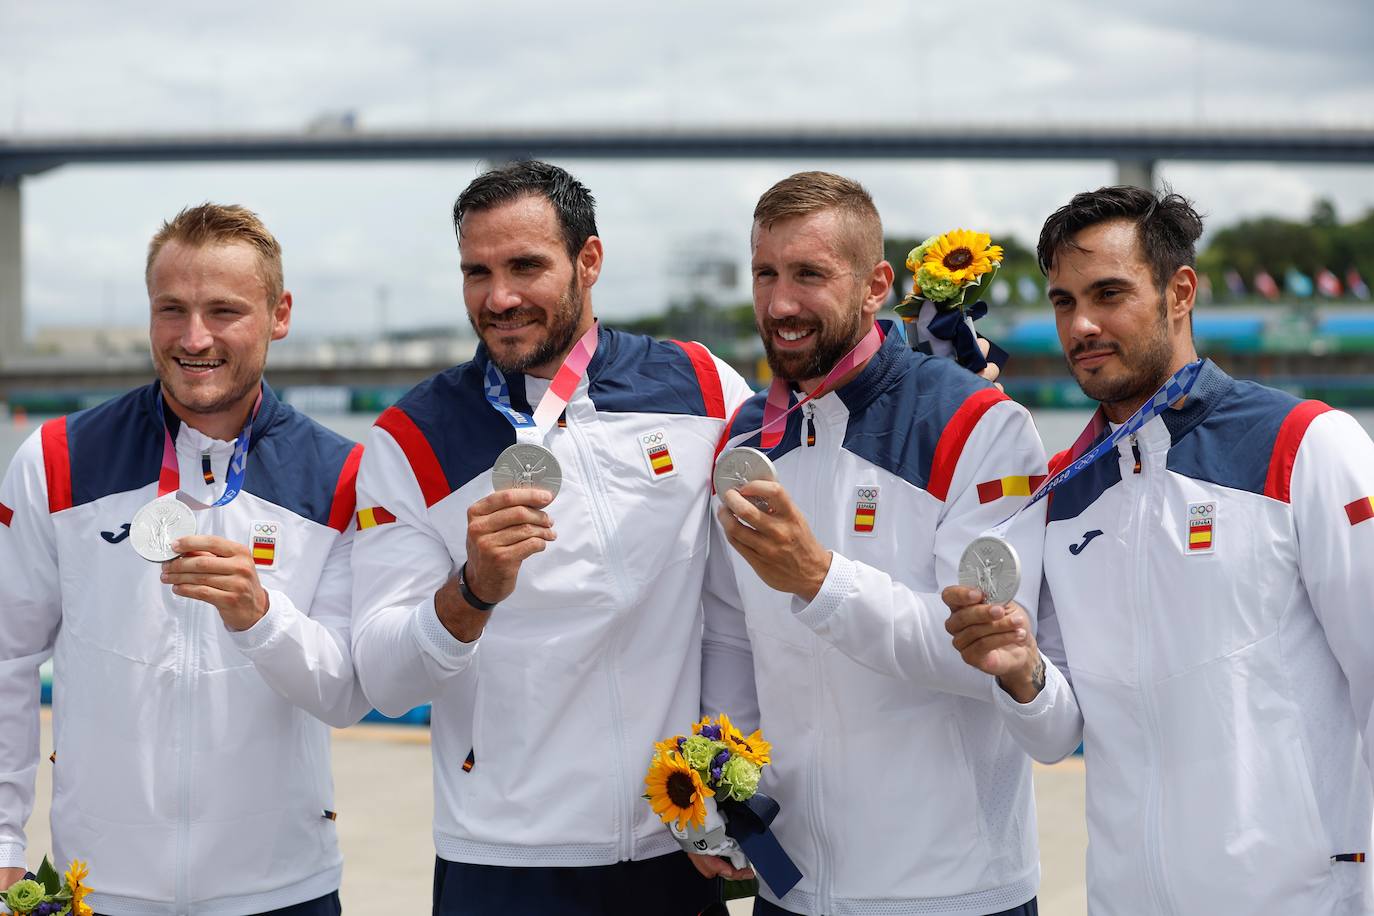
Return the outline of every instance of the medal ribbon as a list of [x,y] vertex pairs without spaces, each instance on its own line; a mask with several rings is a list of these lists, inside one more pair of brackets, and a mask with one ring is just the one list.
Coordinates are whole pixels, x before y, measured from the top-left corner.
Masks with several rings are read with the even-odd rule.
[[786,417],[812,400],[829,393],[833,383],[870,358],[880,347],[884,338],[883,332],[875,323],[861,341],[830,370],[816,390],[788,408],[790,393],[790,384],[775,377],[770,386],[764,409],[763,425],[760,430],[760,448],[767,452],[777,446],[786,428]]
[[[218,500],[208,505],[180,490],[180,472],[173,438],[164,418],[164,448],[158,486],[158,498],[175,493],[175,498],[196,511],[223,506],[233,501],[241,492],[246,473],[252,428],[261,406],[263,395],[260,386],[257,398],[246,422],[236,440],[233,455],[229,463],[225,490]],[[159,411],[164,407],[160,388],[157,396]]]
[[1081,453],[1102,430],[1102,415],[1098,412],[1079,436],[1070,452],[1070,456],[1079,455],[1072,462],[1040,485],[1022,506],[988,533],[997,537],[1005,533],[1014,519],[1059,486],[1067,482],[1111,450],[1123,439],[1135,433],[1147,423],[1192,391],[1204,362],[1200,359],[1179,369],[1129,418],[1110,435],[1086,452]]
[[532,416],[513,408],[510,403],[508,382],[493,361],[488,362],[485,381],[485,395],[490,405],[510,422],[516,431],[518,441],[539,444],[557,421],[576,391],[598,346],[598,325],[594,323],[576,343],[558,370]]

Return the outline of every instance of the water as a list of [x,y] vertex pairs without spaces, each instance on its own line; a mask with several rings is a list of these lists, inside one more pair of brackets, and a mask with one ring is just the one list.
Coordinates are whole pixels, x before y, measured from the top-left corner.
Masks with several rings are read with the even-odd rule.
[[[1032,413],[1049,455],[1068,447],[1087,423],[1092,412],[1085,410],[1037,410]],[[7,468],[14,454],[25,438],[36,430],[44,418],[31,417],[21,424],[0,419],[0,468]],[[317,418],[322,424],[354,440],[363,441],[375,417],[361,414],[323,414]],[[1374,408],[1349,411],[1367,432],[1374,436]]]

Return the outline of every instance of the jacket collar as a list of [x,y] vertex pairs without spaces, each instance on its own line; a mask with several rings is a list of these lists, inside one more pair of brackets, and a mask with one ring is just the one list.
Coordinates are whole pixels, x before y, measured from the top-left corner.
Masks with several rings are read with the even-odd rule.
[[[252,427],[249,453],[266,434],[282,415],[283,408],[270,385],[264,379],[260,382],[262,394],[262,402]],[[155,381],[145,389],[145,395],[147,410],[155,426],[159,428],[165,427],[171,434],[174,442],[178,439],[182,424],[181,420],[160,395],[161,385],[160,381]],[[157,412],[160,403],[162,413]]]

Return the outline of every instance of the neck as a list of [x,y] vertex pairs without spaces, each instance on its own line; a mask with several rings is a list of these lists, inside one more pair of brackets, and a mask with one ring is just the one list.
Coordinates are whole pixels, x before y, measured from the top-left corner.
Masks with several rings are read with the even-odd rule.
[[[852,369],[837,379],[829,386],[828,390],[835,390],[841,388],[856,378],[874,357],[870,356]],[[824,376],[810,379],[802,380],[797,383],[800,389],[809,395],[814,394],[819,390],[824,381]]]
[[[1149,391],[1128,400],[1100,403],[1104,414],[1110,422],[1117,424],[1123,423],[1138,411],[1174,373],[1198,359],[1195,348],[1189,346],[1185,351],[1176,357],[1168,370]],[[1181,404],[1181,400],[1172,406],[1176,407]]]
[[260,385],[254,388],[242,399],[232,406],[210,413],[203,413],[190,410],[175,399],[164,385],[162,391],[164,401],[181,422],[211,438],[223,441],[235,441],[248,419],[251,411],[260,391]]

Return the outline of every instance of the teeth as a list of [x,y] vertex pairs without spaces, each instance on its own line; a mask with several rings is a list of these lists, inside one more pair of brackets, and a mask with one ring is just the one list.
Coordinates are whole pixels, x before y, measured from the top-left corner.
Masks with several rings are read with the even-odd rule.
[[781,329],[778,334],[785,340],[790,341],[796,341],[812,333],[808,330],[789,330]]
[[188,368],[213,368],[223,363],[222,360],[213,360],[209,361],[197,360],[188,360],[182,359],[178,361],[181,366]]

